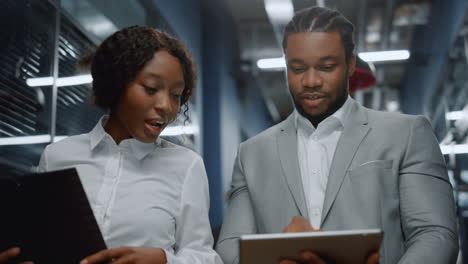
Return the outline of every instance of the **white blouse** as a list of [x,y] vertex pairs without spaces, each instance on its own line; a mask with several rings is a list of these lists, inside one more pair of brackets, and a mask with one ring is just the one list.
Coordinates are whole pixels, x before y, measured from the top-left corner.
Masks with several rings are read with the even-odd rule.
[[191,150],[171,143],[160,138],[154,143],[145,143],[132,139],[125,139],[118,146],[110,135],[106,133],[103,127],[104,117],[90,133],[70,137],[46,147],[39,163],[38,171],[49,171],[76,167],[104,239],[109,248],[128,246],[161,248],[165,250],[168,263],[223,263],[216,252],[212,249],[213,239],[208,219],[209,199],[209,191],[206,173],[202,158]]

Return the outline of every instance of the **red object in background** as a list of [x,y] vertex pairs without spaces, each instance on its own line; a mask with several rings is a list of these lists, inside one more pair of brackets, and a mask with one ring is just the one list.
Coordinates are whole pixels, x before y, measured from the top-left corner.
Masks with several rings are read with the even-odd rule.
[[359,90],[367,89],[368,88],[376,84],[376,79],[373,74],[369,64],[364,61],[357,56],[356,63],[356,67],[353,75],[350,77],[349,82],[349,89],[350,93],[353,93]]

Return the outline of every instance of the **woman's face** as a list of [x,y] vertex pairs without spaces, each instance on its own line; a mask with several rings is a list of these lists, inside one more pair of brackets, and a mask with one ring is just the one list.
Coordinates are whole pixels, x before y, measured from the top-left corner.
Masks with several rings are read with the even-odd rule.
[[155,141],[162,131],[177,115],[179,111],[181,96],[185,86],[182,67],[178,59],[170,54],[165,50],[158,50],[154,55],[152,59],[148,61],[132,82],[128,84],[118,102],[116,109],[111,115],[105,128],[118,144],[124,139],[132,137],[140,141],[148,143]]

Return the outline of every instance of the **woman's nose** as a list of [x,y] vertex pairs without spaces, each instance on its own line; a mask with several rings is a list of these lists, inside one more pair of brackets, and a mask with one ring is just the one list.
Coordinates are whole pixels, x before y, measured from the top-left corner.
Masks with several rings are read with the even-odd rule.
[[174,112],[175,112],[177,107],[176,105],[171,98],[171,96],[168,92],[164,92],[159,94],[159,95],[155,97],[154,106],[155,110],[166,116],[173,116]]

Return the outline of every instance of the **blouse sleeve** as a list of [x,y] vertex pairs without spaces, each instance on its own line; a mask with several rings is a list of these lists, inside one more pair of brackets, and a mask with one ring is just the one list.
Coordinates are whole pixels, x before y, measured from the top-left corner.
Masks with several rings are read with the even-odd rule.
[[167,264],[187,264],[209,263],[223,264],[220,258],[213,248],[213,239],[208,216],[209,206],[209,191],[207,177],[204,165],[201,157],[197,156],[193,163],[188,169],[182,190],[181,198],[180,211],[176,221],[176,248],[174,253],[166,251]]
[[43,172],[47,171],[47,150],[48,148],[46,147],[43,152],[40,159],[39,163],[36,169],[37,172]]

